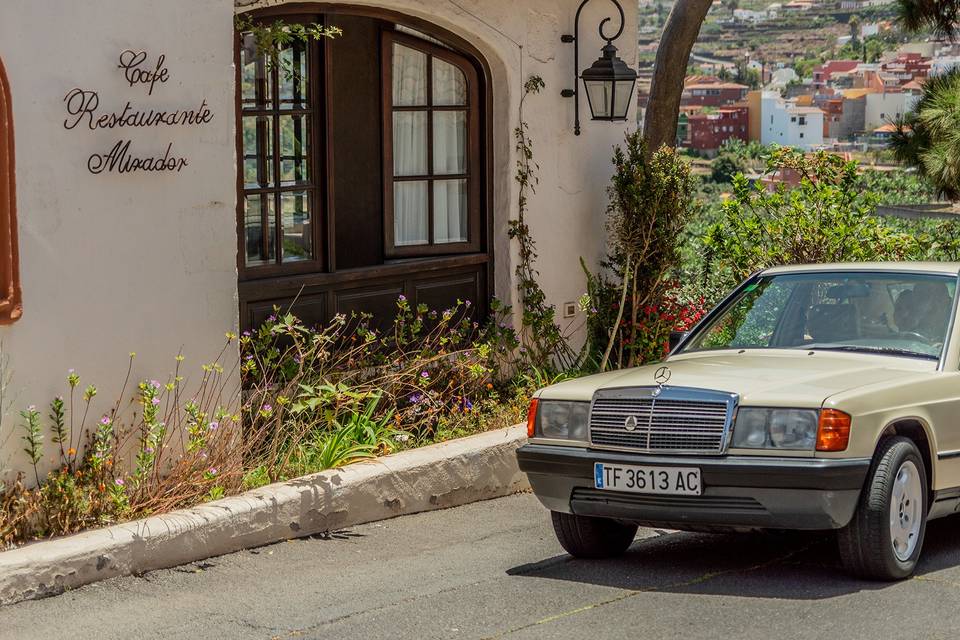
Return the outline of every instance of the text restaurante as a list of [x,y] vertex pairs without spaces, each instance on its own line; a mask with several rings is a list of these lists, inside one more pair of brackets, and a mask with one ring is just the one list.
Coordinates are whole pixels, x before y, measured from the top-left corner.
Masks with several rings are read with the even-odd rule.
[[205,99],[197,109],[179,109],[170,111],[150,109],[144,110],[135,109],[129,100],[121,111],[97,114],[99,99],[97,92],[74,88],[65,97],[66,111],[72,117],[64,120],[65,129],[72,130],[86,120],[89,130],[108,129],[123,127],[194,126],[198,126],[212,121],[213,115]]

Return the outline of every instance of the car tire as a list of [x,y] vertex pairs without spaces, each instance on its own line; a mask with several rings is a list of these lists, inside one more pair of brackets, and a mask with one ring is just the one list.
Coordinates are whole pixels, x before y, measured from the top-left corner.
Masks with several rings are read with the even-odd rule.
[[916,445],[908,438],[894,437],[882,442],[875,455],[855,512],[849,524],[838,531],[838,542],[841,560],[846,570],[860,577],[877,580],[899,580],[910,576],[915,569],[923,544],[929,507],[927,476],[923,459]]
[[565,550],[574,557],[595,559],[613,557],[620,555],[627,550],[634,540],[638,527],[633,525],[605,518],[589,517],[553,511],[552,520],[557,539]]

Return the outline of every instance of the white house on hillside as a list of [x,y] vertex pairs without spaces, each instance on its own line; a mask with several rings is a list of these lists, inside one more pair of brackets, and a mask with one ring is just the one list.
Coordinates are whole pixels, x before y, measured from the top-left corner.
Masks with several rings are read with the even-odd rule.
[[762,144],[774,144],[809,149],[824,144],[823,132],[824,114],[818,107],[798,106],[793,102],[784,99],[777,92],[763,91],[760,97],[761,112],[760,117],[761,130],[760,139]]

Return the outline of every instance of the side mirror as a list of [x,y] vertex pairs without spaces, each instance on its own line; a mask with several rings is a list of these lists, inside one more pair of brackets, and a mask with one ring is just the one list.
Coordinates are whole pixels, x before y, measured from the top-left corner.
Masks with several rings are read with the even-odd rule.
[[668,345],[671,352],[690,334],[686,331],[671,331],[669,336],[669,340]]

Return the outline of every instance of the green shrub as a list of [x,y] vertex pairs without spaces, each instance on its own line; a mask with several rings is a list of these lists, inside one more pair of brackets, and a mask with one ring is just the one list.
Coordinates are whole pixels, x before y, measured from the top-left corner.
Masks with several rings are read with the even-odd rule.
[[607,227],[610,240],[610,251],[599,273],[592,274],[582,262],[587,278],[587,294],[581,305],[587,312],[587,361],[603,371],[611,364],[617,367],[630,366],[662,357],[662,350],[657,346],[651,352],[650,345],[661,345],[671,327],[661,324],[652,325],[645,322],[646,310],[658,308],[668,292],[677,289],[672,279],[680,265],[679,237],[687,222],[694,217],[698,207],[694,199],[695,179],[691,176],[689,164],[673,149],[662,147],[648,158],[641,134],[637,132],[626,135],[625,146],[616,148],[613,160],[615,171],[609,191],[610,201],[607,213]]
[[734,177],[733,196],[722,204],[722,219],[708,231],[705,246],[704,278],[715,276],[729,288],[757,269],[786,264],[908,259],[913,253],[913,240],[874,215],[878,199],[875,193],[860,190],[856,163],[844,161],[838,156],[821,152],[809,156],[789,148],[778,148],[773,151],[768,161],[765,178],[796,180],[800,183],[792,187],[781,181],[771,191],[762,180],[752,185],[741,175]]

